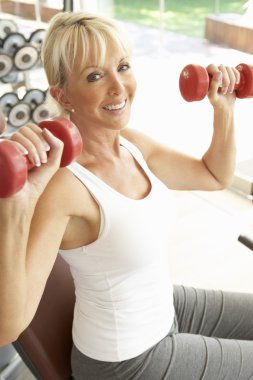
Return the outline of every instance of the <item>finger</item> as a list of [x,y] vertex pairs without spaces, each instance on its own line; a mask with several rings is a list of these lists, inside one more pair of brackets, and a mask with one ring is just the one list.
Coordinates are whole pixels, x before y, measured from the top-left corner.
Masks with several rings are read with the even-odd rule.
[[31,162],[36,166],[41,166],[41,159],[35,146],[31,140],[21,133],[17,132],[11,136],[11,140],[16,142],[23,146],[23,148],[27,150],[28,152],[28,157]]
[[50,154],[48,158],[48,163],[50,163],[52,162],[58,166],[60,166],[60,162],[64,146],[63,142],[52,134],[47,128],[44,128],[42,132],[45,139],[48,144],[49,144],[50,148]]
[[207,67],[207,71],[210,76],[211,80],[210,79],[210,84],[208,96],[210,100],[216,98],[218,92],[220,87],[222,86],[222,74],[218,67],[212,64]]
[[49,151],[50,149],[50,147],[46,141],[42,133],[42,129],[37,125],[33,123],[29,123],[27,126],[32,130],[39,136],[41,141],[43,145],[43,147],[45,151]]
[[232,69],[234,73],[236,80],[236,84],[239,84],[240,82],[240,73],[238,69],[233,67]]
[[229,84],[227,92],[229,93],[233,93],[236,82],[236,77],[233,69],[232,68],[227,66],[226,69],[229,79]]
[[17,147],[23,155],[27,155],[27,157],[29,153],[28,151],[23,145],[15,141],[13,142],[15,143]]
[[[37,126],[33,124],[30,124],[23,127],[21,127],[17,133],[16,137],[16,141],[18,141],[25,145],[26,149],[30,152],[28,157],[32,159],[32,161],[36,166],[40,166],[41,163],[46,163],[47,161],[47,157],[46,150],[48,150],[48,145],[44,139],[42,135],[42,130]],[[21,140],[21,141],[17,140],[19,135]],[[21,138],[22,135],[23,138]]]
[[222,74],[222,85],[221,92],[223,95],[227,94],[230,82],[230,80],[227,70],[224,66],[225,65],[219,65],[218,67]]

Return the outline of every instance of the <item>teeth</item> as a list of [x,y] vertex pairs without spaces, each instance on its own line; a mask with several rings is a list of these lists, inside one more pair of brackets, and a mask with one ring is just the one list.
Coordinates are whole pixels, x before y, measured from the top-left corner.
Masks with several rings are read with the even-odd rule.
[[104,108],[110,110],[117,110],[123,108],[126,102],[126,101],[121,102],[123,103],[117,104],[113,104],[105,106]]

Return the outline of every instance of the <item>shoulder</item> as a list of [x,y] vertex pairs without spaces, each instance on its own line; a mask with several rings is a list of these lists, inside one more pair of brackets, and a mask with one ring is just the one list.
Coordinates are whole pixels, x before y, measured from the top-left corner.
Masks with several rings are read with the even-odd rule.
[[128,128],[125,129],[121,131],[121,136],[128,140],[140,150],[145,160],[148,161],[154,151],[158,147],[158,143],[152,138],[144,133],[140,131]]
[[83,211],[81,205],[86,204],[90,199],[90,195],[87,189],[74,175],[71,171],[66,168],[60,168],[55,174],[50,181],[44,191],[38,203],[37,209],[41,212],[44,210],[50,214],[52,214],[64,217],[67,216],[72,216],[74,215],[79,216]]

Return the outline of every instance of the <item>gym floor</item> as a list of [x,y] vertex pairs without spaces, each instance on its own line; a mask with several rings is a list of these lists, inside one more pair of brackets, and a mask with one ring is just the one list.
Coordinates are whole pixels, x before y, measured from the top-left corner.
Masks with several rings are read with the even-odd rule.
[[[212,112],[207,100],[201,102],[187,103],[181,98],[178,88],[178,80],[180,72],[187,63],[196,63],[205,66],[212,62],[216,64],[224,63],[231,66],[243,62],[252,64],[252,56],[244,53],[209,43],[205,40],[194,39],[168,32],[161,33],[156,29],[125,23],[123,25],[134,42],[134,57],[133,64],[138,82],[138,89],[132,115],[131,126],[141,130],[175,148],[190,154],[200,156],[208,146],[212,131]],[[253,270],[253,252],[237,241],[239,234],[253,227],[253,218],[252,201],[230,190],[226,190],[211,193],[205,192],[172,192],[178,212],[175,222],[175,231],[172,231],[170,258],[172,279],[174,283],[179,283],[190,286],[202,287],[238,291],[253,292],[252,274]],[[249,109],[251,100],[237,100],[236,111],[236,127],[238,151],[238,162],[252,158],[252,142],[253,132]],[[30,380],[35,379],[22,364],[14,375],[7,380]],[[35,29],[45,25],[17,19],[21,32],[24,27],[24,34],[27,27]],[[41,75],[35,76],[34,81],[35,86],[40,87]],[[3,17],[9,16],[4,13]]]

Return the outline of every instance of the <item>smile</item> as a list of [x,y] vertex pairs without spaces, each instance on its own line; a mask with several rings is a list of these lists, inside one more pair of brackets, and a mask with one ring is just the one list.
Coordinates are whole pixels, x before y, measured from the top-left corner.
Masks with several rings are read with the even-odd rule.
[[124,108],[126,103],[126,100],[124,100],[124,101],[118,104],[109,104],[103,107],[104,109],[109,110],[109,111],[120,110]]

